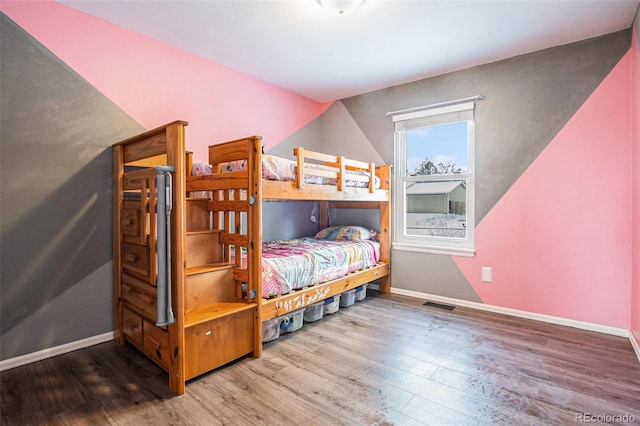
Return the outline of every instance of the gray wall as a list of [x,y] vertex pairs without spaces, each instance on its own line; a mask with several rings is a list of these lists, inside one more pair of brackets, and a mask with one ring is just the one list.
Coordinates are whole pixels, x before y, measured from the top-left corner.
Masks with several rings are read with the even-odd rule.
[[0,222],[0,359],[7,359],[112,331],[112,287],[111,254],[112,202],[111,196],[112,176],[111,144],[144,129],[2,13],[0,17],[1,106],[0,121],[0,203],[2,207]]
[[[628,50],[630,46],[630,30],[620,32],[505,60],[341,100],[351,119],[357,124],[376,152],[389,164],[393,164],[393,125],[386,112],[425,105],[482,94],[487,99],[476,104],[476,225],[521,175],[577,110]],[[479,298],[450,256],[392,251],[392,286],[405,289],[479,302]],[[325,120],[323,126],[333,127],[331,120]],[[341,117],[339,122],[343,123],[348,119]]]
[[289,239],[307,236],[312,236],[318,232],[318,223],[310,220],[315,207],[315,217],[318,217],[317,203],[304,201],[271,201],[263,203],[263,241],[271,241],[281,239]]
[[387,112],[482,94],[487,99],[477,103],[476,118],[476,169],[477,173],[476,194],[476,219],[478,223],[527,168],[628,50],[630,46],[630,30],[550,49],[378,91],[342,100],[347,110],[367,137],[373,147],[389,165],[393,163],[393,127],[390,118],[384,116]]

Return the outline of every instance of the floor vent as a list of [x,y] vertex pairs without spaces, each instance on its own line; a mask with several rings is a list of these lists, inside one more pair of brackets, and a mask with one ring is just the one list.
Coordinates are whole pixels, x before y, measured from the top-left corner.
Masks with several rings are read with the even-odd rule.
[[449,310],[453,310],[455,307],[451,305],[442,304],[429,301],[428,301],[423,304],[423,305],[427,306],[434,307],[441,309]]

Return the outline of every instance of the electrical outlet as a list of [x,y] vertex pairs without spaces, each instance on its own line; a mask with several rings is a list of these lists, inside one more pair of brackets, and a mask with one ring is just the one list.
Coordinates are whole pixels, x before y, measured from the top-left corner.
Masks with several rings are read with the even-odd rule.
[[482,278],[482,282],[492,283],[492,268],[490,267],[482,267],[482,275],[481,273]]

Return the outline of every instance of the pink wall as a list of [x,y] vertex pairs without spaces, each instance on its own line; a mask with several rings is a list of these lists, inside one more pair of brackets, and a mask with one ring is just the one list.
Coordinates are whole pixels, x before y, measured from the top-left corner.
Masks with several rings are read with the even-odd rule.
[[633,244],[632,257],[633,261],[631,307],[631,328],[637,341],[640,341],[640,47],[638,43],[638,29],[640,25],[637,21],[640,17],[640,13],[637,13],[632,39],[632,46],[631,50],[632,60],[632,144],[632,162],[633,166],[632,175],[633,188],[632,197],[633,208],[632,206],[633,222],[632,226]]
[[275,145],[320,115],[330,104],[321,104],[241,73],[49,0],[35,2],[3,1],[0,5],[2,11],[148,130],[177,119],[188,121],[187,146],[200,159],[206,159],[206,147],[211,144],[255,134],[263,135],[266,149]]
[[[617,65],[529,168],[479,224],[476,230],[476,256],[472,258],[453,258],[482,300],[487,304],[628,329],[631,316],[629,298],[631,291],[631,166],[630,73],[632,56],[629,52]],[[481,266],[493,267],[493,284],[481,283]]]

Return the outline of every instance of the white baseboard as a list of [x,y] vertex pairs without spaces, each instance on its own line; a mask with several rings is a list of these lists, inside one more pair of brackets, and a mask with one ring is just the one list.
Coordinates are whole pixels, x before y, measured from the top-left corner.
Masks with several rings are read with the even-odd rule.
[[622,337],[630,338],[631,334],[629,330],[621,328],[608,326],[586,322],[548,315],[528,312],[515,309],[501,307],[474,302],[451,298],[392,287],[391,293],[413,297],[421,299],[431,300],[451,305],[463,306],[474,309],[497,313],[539,321],[591,331]]
[[630,331],[629,334],[629,339],[635,352],[638,359],[640,362],[640,345],[633,332],[634,331]]
[[45,349],[40,351],[0,361],[0,371],[6,370],[35,362],[81,349],[101,343],[114,340],[114,332],[109,332],[103,334],[91,337],[54,347]]

